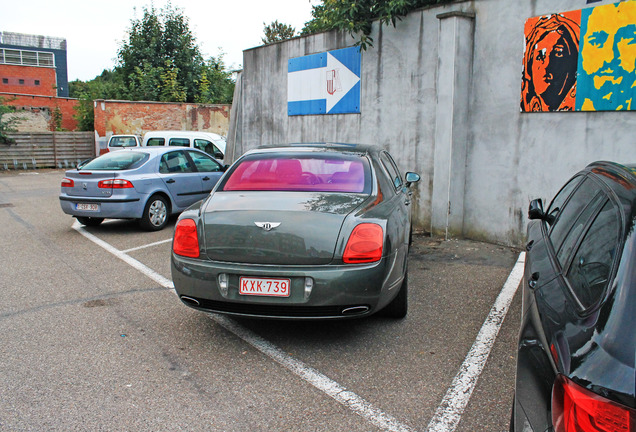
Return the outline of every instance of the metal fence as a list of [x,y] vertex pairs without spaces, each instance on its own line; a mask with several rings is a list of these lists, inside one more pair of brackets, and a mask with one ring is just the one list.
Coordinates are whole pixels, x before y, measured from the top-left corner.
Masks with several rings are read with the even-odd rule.
[[0,144],[0,170],[20,170],[44,168],[68,168],[73,167],[80,161],[95,157],[94,132],[49,132],[33,133],[17,133],[7,134],[15,142],[9,145]]

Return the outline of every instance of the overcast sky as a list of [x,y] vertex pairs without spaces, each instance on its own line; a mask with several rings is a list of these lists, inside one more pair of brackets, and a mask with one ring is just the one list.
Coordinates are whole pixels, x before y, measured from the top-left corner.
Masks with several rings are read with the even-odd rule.
[[[58,37],[67,39],[67,49],[69,82],[78,79],[85,81],[93,79],[105,69],[112,69],[115,64],[117,52],[122,40],[127,39],[127,31],[133,18],[142,19],[144,6],[150,7],[151,0],[0,0],[2,11],[0,15],[0,31],[23,33]],[[242,50],[262,45],[264,23],[268,24],[275,20],[293,26],[298,33],[311,17],[311,5],[320,3],[316,0],[171,0],[172,7],[180,8],[189,20],[189,26],[205,58],[223,53],[226,66],[232,70],[242,67]],[[151,3],[159,10],[167,4],[167,0],[155,0]]]

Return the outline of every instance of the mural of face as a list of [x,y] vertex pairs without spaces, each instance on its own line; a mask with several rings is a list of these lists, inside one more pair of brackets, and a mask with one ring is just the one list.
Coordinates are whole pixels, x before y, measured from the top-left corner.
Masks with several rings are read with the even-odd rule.
[[630,1],[583,10],[581,31],[582,42],[578,76],[579,95],[576,106],[577,110],[591,111],[606,110],[627,110],[636,109],[636,90],[636,2]]
[[575,20],[577,16],[566,17],[559,14],[555,14],[530,20],[526,24],[526,49],[524,57],[524,66],[521,111],[551,111],[570,110],[574,109],[576,73],[578,58],[578,37],[579,25]]
[[576,71],[576,53],[572,53],[562,34],[558,31],[554,31],[545,35],[543,39],[536,44],[534,51],[532,62],[532,79],[535,91],[544,101],[550,110],[555,110],[563,99],[566,84],[569,78],[573,78]]

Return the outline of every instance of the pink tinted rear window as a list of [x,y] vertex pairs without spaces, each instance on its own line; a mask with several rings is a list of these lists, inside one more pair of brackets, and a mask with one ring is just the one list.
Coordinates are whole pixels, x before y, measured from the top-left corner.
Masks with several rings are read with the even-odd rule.
[[309,158],[295,157],[286,158],[246,159],[235,168],[226,181],[223,190],[228,191],[314,191],[360,193],[368,192],[370,183],[368,163],[365,158],[359,157],[342,159],[337,157],[313,157]]

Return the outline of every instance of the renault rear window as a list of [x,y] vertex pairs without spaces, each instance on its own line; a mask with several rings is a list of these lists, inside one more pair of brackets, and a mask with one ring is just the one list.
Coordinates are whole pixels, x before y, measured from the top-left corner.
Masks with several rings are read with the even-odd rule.
[[83,170],[90,170],[94,171],[103,170],[125,170],[137,168],[143,164],[149,157],[148,153],[141,152],[120,151],[116,152],[109,152],[89,162],[80,169]]
[[369,194],[371,190],[371,173],[368,161],[364,156],[333,154],[307,155],[273,155],[260,154],[246,157],[228,175],[219,190],[230,191],[302,191],[364,193]]

